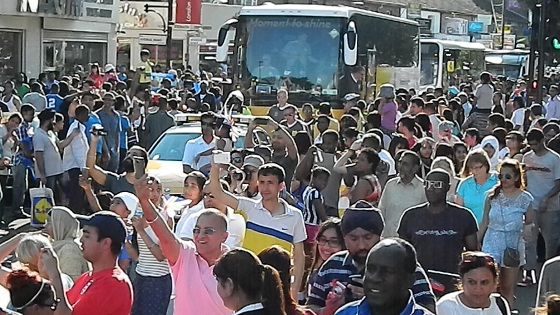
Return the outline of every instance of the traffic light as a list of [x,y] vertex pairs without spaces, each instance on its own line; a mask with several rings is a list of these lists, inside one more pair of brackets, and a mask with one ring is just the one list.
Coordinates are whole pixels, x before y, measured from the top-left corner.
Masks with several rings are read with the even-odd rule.
[[545,22],[545,51],[554,52],[560,51],[560,18],[558,18],[556,12],[560,12],[560,2],[557,0],[548,0],[547,7],[547,16]]
[[533,80],[531,83],[531,89],[533,90],[537,90],[538,88],[538,80]]

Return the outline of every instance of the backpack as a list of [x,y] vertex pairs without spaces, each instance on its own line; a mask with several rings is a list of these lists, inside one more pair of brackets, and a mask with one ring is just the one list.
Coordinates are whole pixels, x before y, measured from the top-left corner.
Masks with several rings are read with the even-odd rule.
[[498,296],[495,296],[497,306],[498,306],[502,315],[510,315],[511,313],[509,309],[509,307],[504,300],[504,298],[500,295],[496,295]]

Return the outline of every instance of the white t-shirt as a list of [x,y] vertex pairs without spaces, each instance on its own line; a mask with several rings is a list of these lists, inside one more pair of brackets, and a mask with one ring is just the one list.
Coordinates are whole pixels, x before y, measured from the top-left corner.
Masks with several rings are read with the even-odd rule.
[[476,107],[480,109],[491,109],[493,105],[492,98],[493,100],[494,89],[491,85],[487,84],[481,84],[476,88],[475,92],[475,96],[477,99]]
[[378,153],[380,158],[380,159],[388,163],[389,167],[389,170],[388,175],[391,176],[396,174],[395,162],[389,152],[383,149]]
[[498,298],[502,299],[507,310],[506,314],[510,314],[509,308],[506,301],[497,294],[492,294],[490,297],[490,307],[485,309],[477,308],[476,309],[470,308],[463,304],[458,295],[463,291],[457,291],[445,295],[438,301],[436,306],[437,314],[450,315],[503,315],[497,304],[496,300]]
[[511,119],[515,127],[516,126],[520,126],[520,131],[523,132],[523,128],[525,116],[525,108],[517,108],[513,113]]

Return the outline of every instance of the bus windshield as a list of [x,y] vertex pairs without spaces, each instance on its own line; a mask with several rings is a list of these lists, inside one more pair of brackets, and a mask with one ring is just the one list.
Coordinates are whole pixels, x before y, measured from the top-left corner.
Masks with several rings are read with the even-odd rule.
[[241,21],[241,28],[237,26],[238,42],[245,46],[245,58],[240,59],[241,70],[245,77],[243,82],[254,82],[258,85],[267,85],[275,88],[284,87],[291,91],[302,91],[333,89],[338,73],[340,39],[342,31],[342,18],[324,17],[277,16],[244,16]]
[[435,86],[437,83],[439,68],[441,65],[439,53],[439,45],[432,43],[423,43],[421,46],[421,73],[420,86],[427,86],[431,85]]

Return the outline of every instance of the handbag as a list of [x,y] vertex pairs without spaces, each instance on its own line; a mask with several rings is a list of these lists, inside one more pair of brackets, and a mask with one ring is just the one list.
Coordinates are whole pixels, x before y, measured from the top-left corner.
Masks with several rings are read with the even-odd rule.
[[[518,268],[520,265],[520,253],[518,249],[519,245],[519,238],[518,240],[516,248],[510,247],[507,246],[507,232],[505,232],[506,234],[506,248],[505,248],[502,256],[503,258],[503,263],[505,267],[512,268]],[[504,210],[504,206],[500,203],[501,208],[500,210],[502,217],[503,222],[505,222],[505,217],[503,212]]]

